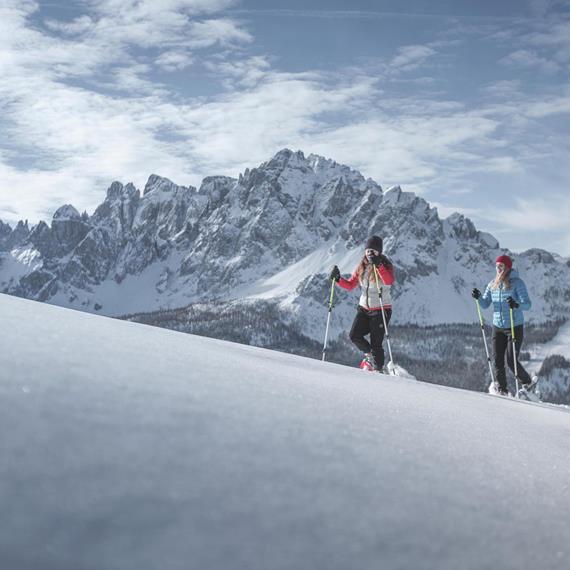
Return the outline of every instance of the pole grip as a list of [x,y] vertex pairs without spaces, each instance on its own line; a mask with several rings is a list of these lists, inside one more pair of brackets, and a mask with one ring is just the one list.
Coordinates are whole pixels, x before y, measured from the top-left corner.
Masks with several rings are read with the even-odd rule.
[[324,362],[326,358],[327,345],[330,319],[332,312],[334,296],[334,289],[335,283],[334,279],[331,279],[331,290],[329,300],[329,306],[326,326],[324,343],[323,347],[322,356],[322,361]]
[[329,300],[329,311],[332,311],[334,295],[335,283],[334,279],[331,279],[331,290]]

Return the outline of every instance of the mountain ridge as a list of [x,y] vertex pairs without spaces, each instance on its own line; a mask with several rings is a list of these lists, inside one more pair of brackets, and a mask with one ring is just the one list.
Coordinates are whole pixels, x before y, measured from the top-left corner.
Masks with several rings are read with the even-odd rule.
[[[443,219],[425,199],[395,186],[384,191],[381,185],[351,168],[321,156],[283,149],[258,167],[247,169],[236,178],[221,176],[205,177],[199,188],[178,185],[167,178],[151,173],[142,193],[131,183],[112,182],[104,199],[91,216],[80,214],[70,203],[57,209],[50,225],[42,221],[31,227],[20,221],[14,229],[0,221],[0,292],[108,315],[177,308],[197,302],[272,296],[279,304],[289,307],[294,318],[312,317],[322,310],[331,265],[338,264],[344,273],[351,272],[361,256],[361,245],[372,232],[384,237],[385,250],[397,267],[397,281],[394,287],[395,322],[427,325],[452,322],[474,322],[476,315],[468,292],[472,286],[482,287],[492,276],[495,257],[502,252],[512,254],[536,301],[530,319],[542,323],[568,316],[570,309],[570,263],[552,253],[535,248],[516,255],[501,247],[492,234],[479,231],[470,219],[457,212]],[[346,328],[353,312],[350,296],[340,291],[333,336]]]

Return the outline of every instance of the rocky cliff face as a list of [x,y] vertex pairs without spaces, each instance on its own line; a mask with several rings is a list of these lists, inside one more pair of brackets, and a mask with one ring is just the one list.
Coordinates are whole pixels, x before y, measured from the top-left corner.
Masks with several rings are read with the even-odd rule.
[[[0,222],[0,291],[16,295],[110,315],[180,307],[199,302],[215,304],[221,300],[248,298],[271,299],[290,308],[291,318],[303,323],[307,335],[316,339],[322,334],[315,321],[320,319],[329,284],[327,275],[334,263],[345,273],[351,272],[359,261],[364,240],[374,232],[384,238],[385,250],[397,267],[397,283],[393,289],[395,322],[427,324],[474,321],[476,314],[469,292],[473,286],[483,287],[493,275],[495,256],[504,251],[493,236],[478,231],[470,220],[456,213],[443,221],[424,199],[395,187],[384,192],[378,184],[346,166],[318,156],[282,150],[269,161],[240,175],[238,179],[217,176],[205,178],[199,189],[177,185],[157,175],[151,175],[142,193],[131,184],[112,183],[103,202],[90,217],[68,204],[57,210],[50,225],[42,222],[31,228],[22,221],[14,229]],[[544,251],[532,250],[513,257],[536,302],[531,315],[537,322],[567,317],[570,306],[570,269],[567,263]],[[352,316],[357,296],[339,291],[332,333],[345,330]]]

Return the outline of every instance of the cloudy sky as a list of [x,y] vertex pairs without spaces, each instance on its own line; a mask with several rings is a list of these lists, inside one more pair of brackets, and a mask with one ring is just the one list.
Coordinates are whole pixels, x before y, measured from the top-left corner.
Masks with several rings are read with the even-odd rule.
[[182,184],[198,185],[205,175],[235,175],[264,161],[284,147],[323,155],[354,167],[386,187],[396,184],[422,195],[445,216],[459,210],[514,251],[536,246],[570,256],[570,0],[286,0],[0,0],[0,219],[5,221],[50,219],[55,209],[66,202],[91,213],[113,180],[132,181],[140,188],[152,172]]

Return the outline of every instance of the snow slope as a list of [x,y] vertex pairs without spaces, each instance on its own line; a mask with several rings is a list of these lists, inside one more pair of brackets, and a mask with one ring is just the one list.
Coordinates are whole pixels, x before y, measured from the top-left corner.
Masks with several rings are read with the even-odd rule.
[[570,563],[569,458],[570,413],[559,409],[362,372],[342,366],[108,318],[0,295],[1,334],[0,373],[0,567],[15,569],[261,569],[447,569],[564,568]]

